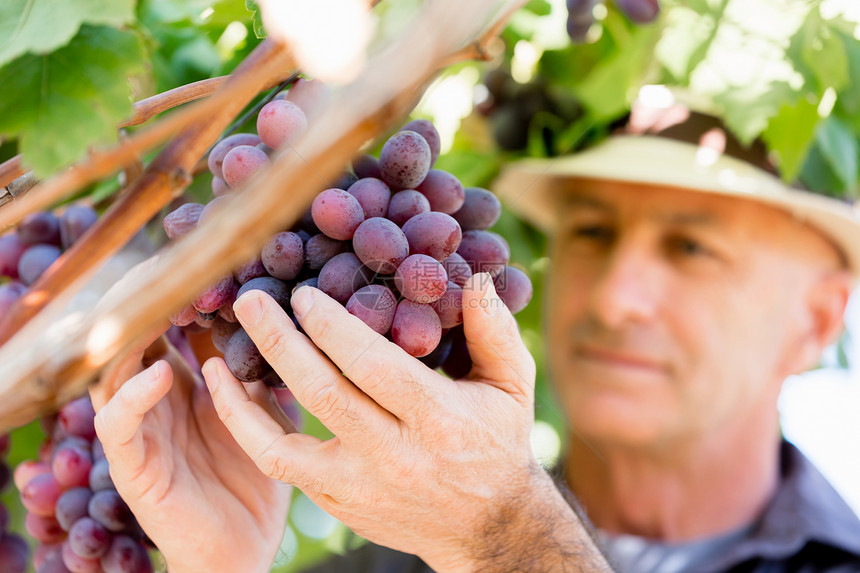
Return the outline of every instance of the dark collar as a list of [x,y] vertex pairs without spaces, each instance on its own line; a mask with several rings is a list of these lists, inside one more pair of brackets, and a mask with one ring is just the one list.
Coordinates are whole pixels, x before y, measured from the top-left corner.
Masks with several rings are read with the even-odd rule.
[[809,541],[837,548],[850,554],[860,555],[860,519],[808,459],[792,444],[784,440],[781,445],[781,467],[782,477],[776,495],[747,538],[729,552],[717,563],[712,564],[715,572],[752,558],[784,559],[798,553]]

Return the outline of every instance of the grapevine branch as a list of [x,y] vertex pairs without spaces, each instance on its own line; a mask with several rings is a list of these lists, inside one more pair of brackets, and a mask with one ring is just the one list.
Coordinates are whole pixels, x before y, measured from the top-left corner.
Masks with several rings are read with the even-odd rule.
[[292,58],[283,46],[268,40],[261,43],[223,87],[236,86],[233,96],[214,114],[188,128],[168,145],[131,186],[126,194],[101,217],[99,221],[30,287],[27,292],[0,321],[0,344],[4,343],[31,318],[46,306],[48,302],[76,280],[94,271],[97,266],[119,250],[146,222],[186,187],[195,164],[239,111],[265,86],[280,76],[285,68],[292,67]]
[[17,155],[0,164],[0,189],[5,187],[14,180],[22,175],[26,172],[21,163],[20,155]]
[[[477,0],[463,5],[455,0],[442,0],[428,5],[399,39],[378,53],[354,82],[335,93],[306,135],[293,147],[282,151],[267,169],[256,175],[243,190],[228,197],[208,221],[166,249],[139,278],[110,292],[97,310],[59,332],[49,313],[40,313],[0,349],[0,430],[27,422],[45,410],[58,406],[59,401],[82,391],[103,366],[223,274],[258,252],[270,235],[294,222],[329,179],[334,179],[361,146],[388,129],[414,106],[423,86],[439,69],[439,64],[481,31],[475,25],[488,20],[498,3],[493,0]],[[52,346],[51,335],[62,338],[65,344]],[[283,189],[291,190],[285,198]]]

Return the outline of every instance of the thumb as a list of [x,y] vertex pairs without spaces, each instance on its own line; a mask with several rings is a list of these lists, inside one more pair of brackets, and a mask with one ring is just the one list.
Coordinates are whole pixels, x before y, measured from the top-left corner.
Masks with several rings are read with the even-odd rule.
[[473,364],[470,378],[479,378],[490,382],[511,394],[523,396],[531,400],[534,390],[536,372],[534,360],[526,348],[520,336],[518,326],[512,314],[496,293],[492,279],[488,273],[477,273],[471,277],[463,288],[463,304],[464,332],[468,348]]

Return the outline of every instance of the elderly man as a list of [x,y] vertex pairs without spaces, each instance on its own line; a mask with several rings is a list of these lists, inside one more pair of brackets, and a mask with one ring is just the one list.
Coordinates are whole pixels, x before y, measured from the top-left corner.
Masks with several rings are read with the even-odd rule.
[[[96,393],[97,425],[118,488],[174,571],[266,571],[277,549],[289,497],[281,481],[298,486],[318,504],[368,539],[397,551],[370,545],[319,570],[351,571],[605,571],[664,572],[681,571],[860,571],[860,522],[811,464],[780,436],[776,402],[783,379],[810,367],[841,329],[841,317],[860,265],[860,224],[845,204],[789,189],[764,169],[764,155],[742,149],[713,124],[695,115],[678,128],[665,118],[564,160],[521,163],[506,172],[496,186],[510,206],[551,233],[553,267],[546,301],[549,354],[554,386],[570,427],[558,488],[536,462],[527,441],[533,418],[534,364],[519,339],[515,323],[482,273],[464,288],[464,327],[474,366],[466,381],[448,381],[373,333],[318,290],[300,289],[291,301],[307,337],[265,296],[246,294],[236,304],[237,316],[302,404],[337,436],[325,442],[296,432],[259,387],[244,388],[216,357],[203,366],[209,392],[192,383],[173,353],[138,375],[140,353],[121,364]],[[131,377],[104,406],[112,387]]]

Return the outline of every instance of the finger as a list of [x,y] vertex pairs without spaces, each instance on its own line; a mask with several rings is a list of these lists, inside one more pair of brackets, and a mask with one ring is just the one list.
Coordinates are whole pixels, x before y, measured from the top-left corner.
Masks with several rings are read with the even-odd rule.
[[159,324],[148,331],[133,344],[128,351],[120,355],[105,368],[98,382],[90,388],[90,396],[96,411],[103,407],[126,381],[136,374],[144,367],[149,367],[157,360],[163,357],[167,351],[167,343],[162,336],[166,330],[165,325]]
[[146,457],[145,446],[141,431],[141,426],[147,413],[165,396],[172,386],[173,378],[170,366],[164,361],[158,361],[149,368],[130,378],[98,412],[95,417],[95,429],[109,459],[112,469],[131,476],[138,475]]
[[513,316],[496,293],[491,276],[486,273],[477,273],[469,279],[463,289],[464,332],[473,365],[469,378],[478,378],[491,382],[510,393],[523,396],[530,400],[533,395],[536,371],[534,359],[523,344],[516,321]]
[[271,297],[260,291],[252,290],[240,297],[234,305],[237,316],[251,338],[269,363],[281,377],[301,404],[339,438],[346,440],[355,439],[366,441],[369,435],[378,434],[387,422],[394,423],[394,418],[342,375],[340,370],[305,336],[297,331],[292,321],[283,310]]
[[436,373],[373,330],[341,305],[318,289],[303,287],[295,292],[291,300],[297,318],[310,338],[343,372],[358,387],[384,408],[404,421],[419,417],[428,405],[437,402],[442,394],[443,384],[449,384],[448,380]]
[[283,410],[275,398],[270,388],[266,384],[261,381],[246,384],[246,388],[251,399],[261,407],[281,426],[285,433],[292,433],[298,430]]
[[251,399],[244,384],[233,376],[222,359],[213,357],[203,365],[204,379],[210,392],[217,415],[239,445],[264,474],[304,490],[320,492],[330,489],[334,480],[343,475],[342,468],[336,466],[338,444],[337,440],[322,441],[315,437],[295,432],[286,432],[261,406]]

